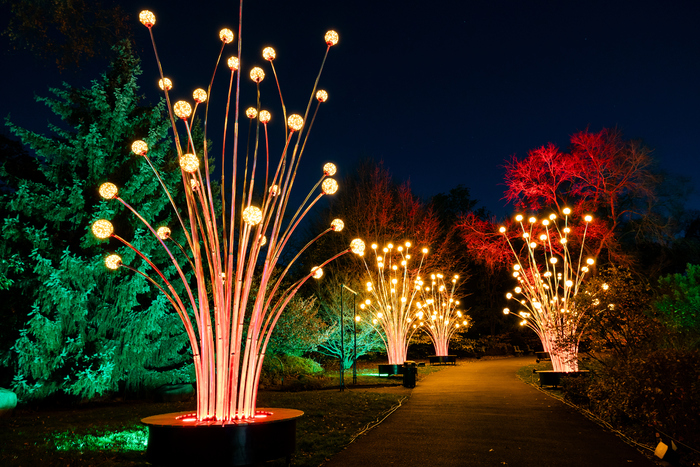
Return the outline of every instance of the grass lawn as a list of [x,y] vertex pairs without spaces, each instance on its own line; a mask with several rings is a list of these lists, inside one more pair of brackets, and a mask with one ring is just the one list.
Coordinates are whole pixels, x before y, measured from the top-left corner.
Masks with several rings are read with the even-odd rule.
[[[147,431],[140,423],[141,419],[151,415],[195,409],[195,402],[161,403],[137,400],[89,404],[64,408],[47,408],[37,409],[19,408],[11,415],[0,419],[0,465],[5,466],[146,466],[145,454]],[[376,369],[364,368],[358,371],[358,387],[352,386],[352,370],[345,375],[346,391],[339,392],[337,374],[328,374],[321,378],[324,389],[305,391],[261,391],[258,400],[258,407],[282,407],[302,410],[306,413],[297,423],[297,447],[294,465],[317,467],[326,459],[338,452],[369,426],[381,419],[410,395],[410,390],[402,387],[402,379],[398,377],[387,378],[375,376]],[[418,381],[441,367],[427,366],[419,368]],[[283,465],[282,461],[270,465]]]

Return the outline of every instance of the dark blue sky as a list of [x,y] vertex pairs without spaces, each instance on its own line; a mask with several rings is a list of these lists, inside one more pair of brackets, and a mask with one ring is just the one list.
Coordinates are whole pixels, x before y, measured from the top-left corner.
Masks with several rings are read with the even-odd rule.
[[[503,162],[510,156],[552,142],[565,149],[570,135],[580,130],[618,126],[628,138],[642,138],[665,170],[691,177],[695,186],[700,187],[700,159],[695,138],[700,127],[700,40],[697,25],[700,20],[700,4],[693,1],[452,1],[430,2],[381,0],[353,1],[338,0],[290,2],[271,0],[244,3],[243,57],[249,65],[266,65],[258,54],[266,44],[277,48],[276,64],[288,110],[303,112],[324,51],[323,34],[331,27],[340,33],[340,43],[332,49],[320,85],[331,94],[314,125],[303,166],[316,175],[325,160],[335,161],[341,170],[351,170],[359,157],[380,158],[398,179],[410,179],[415,192],[425,197],[446,191],[461,183],[469,187],[481,204],[500,215],[509,212],[502,199]],[[158,17],[154,31],[166,73],[175,79],[177,96],[188,98],[195,87],[206,87],[220,43],[215,35],[223,25],[237,30],[237,2],[191,2],[155,0],[148,2],[122,2],[135,19],[142,8],[152,9]],[[0,102],[0,116],[11,112],[15,121],[26,126],[43,125],[47,114],[30,98],[65,80],[75,85],[94,76],[56,76],[27,60],[5,53],[3,62],[18,65],[2,67],[6,94]],[[146,28],[137,25],[135,37],[144,61],[141,87],[151,99],[157,75]],[[281,114],[273,80],[263,81],[263,102],[276,116]],[[242,101],[244,107],[254,103],[254,95],[248,90]],[[688,206],[700,210],[700,196],[694,194]],[[224,74],[213,90],[224,92]],[[215,122],[215,107],[210,121]]]

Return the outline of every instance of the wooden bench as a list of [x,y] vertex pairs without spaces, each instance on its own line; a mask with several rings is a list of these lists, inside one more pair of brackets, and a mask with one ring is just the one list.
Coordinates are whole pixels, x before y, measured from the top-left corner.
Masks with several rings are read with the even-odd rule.
[[537,351],[539,352],[535,352],[536,358],[536,362],[538,363],[541,361],[551,361],[550,353],[542,351]]
[[431,365],[437,364],[441,365],[444,364],[449,364],[456,365],[456,363],[457,355],[448,355],[446,356],[429,356],[428,358]]
[[518,347],[520,346],[513,346],[514,352],[516,356],[522,356],[524,353],[525,352]]

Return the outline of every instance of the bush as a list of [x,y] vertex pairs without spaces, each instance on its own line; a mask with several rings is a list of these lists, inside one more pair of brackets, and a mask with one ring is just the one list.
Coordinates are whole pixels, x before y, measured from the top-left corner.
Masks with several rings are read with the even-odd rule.
[[321,365],[312,359],[288,355],[277,355],[265,358],[260,382],[261,386],[267,386],[288,385],[294,380],[306,382],[305,386],[311,386],[309,379],[318,379],[324,371]]

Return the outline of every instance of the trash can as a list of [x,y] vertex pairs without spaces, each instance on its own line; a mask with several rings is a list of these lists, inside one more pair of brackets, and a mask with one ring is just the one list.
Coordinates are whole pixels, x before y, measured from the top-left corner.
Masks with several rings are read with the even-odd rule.
[[416,384],[417,365],[415,361],[405,361],[403,367],[403,386],[407,388],[415,388]]

